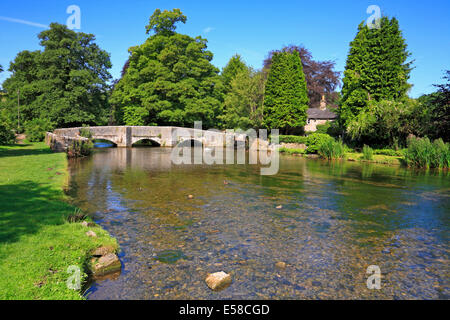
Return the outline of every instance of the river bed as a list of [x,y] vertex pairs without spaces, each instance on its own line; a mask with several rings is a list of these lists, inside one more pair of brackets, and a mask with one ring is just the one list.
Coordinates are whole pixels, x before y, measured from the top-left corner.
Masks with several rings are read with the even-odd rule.
[[[173,165],[170,160],[171,148],[100,148],[89,158],[70,161],[70,191],[75,203],[118,240],[121,250],[119,256],[123,265],[121,274],[94,283],[85,295],[89,299],[450,299],[449,278],[450,175],[446,172],[415,171],[399,167],[347,162],[331,162],[281,155],[279,174],[261,177],[259,167],[254,165]],[[205,283],[206,274],[223,270],[232,275],[233,283],[224,291],[212,292]],[[381,289],[367,289],[367,267],[377,265],[381,271]],[[276,268],[276,262],[286,262],[286,269]]]

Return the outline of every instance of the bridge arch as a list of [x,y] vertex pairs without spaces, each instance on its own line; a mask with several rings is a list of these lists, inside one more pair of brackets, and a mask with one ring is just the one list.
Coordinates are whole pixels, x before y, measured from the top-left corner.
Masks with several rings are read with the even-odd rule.
[[117,143],[109,139],[101,139],[95,138],[93,139],[94,147],[117,147]]
[[177,144],[177,147],[203,147],[204,145],[202,141],[198,139],[194,139],[188,138],[181,141]]
[[[161,142],[160,139],[150,138],[144,138],[137,140],[132,143],[132,147],[140,146],[159,147],[161,146]],[[134,138],[133,140],[135,140]]]

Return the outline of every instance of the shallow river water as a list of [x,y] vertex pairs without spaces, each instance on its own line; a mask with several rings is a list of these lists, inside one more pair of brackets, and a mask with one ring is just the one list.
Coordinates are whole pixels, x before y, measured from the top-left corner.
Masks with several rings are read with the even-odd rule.
[[[450,177],[448,173],[414,171],[403,168],[346,162],[329,162],[282,155],[279,174],[261,177],[259,167],[252,165],[172,165],[170,159],[171,150],[162,148],[127,148],[98,149],[92,157],[70,162],[71,192],[77,205],[94,217],[95,221],[117,238],[121,251],[119,255],[123,265],[121,274],[94,283],[86,294],[90,299],[450,299],[449,271]],[[221,292],[213,292],[205,285],[206,274],[219,271],[230,273],[233,279],[231,286]],[[367,289],[367,267],[376,264],[381,270],[381,289]],[[284,270],[274,265],[280,261],[288,264]]]

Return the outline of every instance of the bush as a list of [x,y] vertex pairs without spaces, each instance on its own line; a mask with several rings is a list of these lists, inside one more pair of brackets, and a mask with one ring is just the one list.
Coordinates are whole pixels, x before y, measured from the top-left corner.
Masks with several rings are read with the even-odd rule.
[[374,149],[373,152],[373,154],[379,155],[396,156],[404,156],[404,153],[406,149],[399,150],[389,149]]
[[405,153],[405,160],[408,166],[422,168],[450,168],[450,145],[443,142],[442,139],[435,140],[433,144],[428,138],[412,138],[408,140],[408,147]]
[[83,213],[80,208],[76,208],[73,213],[70,213],[67,217],[67,221],[70,223],[76,223],[82,221],[83,221],[87,218],[87,214]]
[[291,149],[282,147],[282,148],[279,149],[280,154],[281,153],[285,153],[289,155],[298,154],[304,154],[307,152],[303,149]]
[[291,143],[302,144],[306,144],[307,138],[306,136],[302,136],[286,135],[279,135],[279,143]]
[[333,139],[324,139],[320,144],[318,148],[318,153],[320,157],[325,158],[329,160],[336,159],[340,159],[344,157],[345,155],[345,149],[346,149],[342,141],[341,140],[337,141]]
[[67,150],[67,156],[70,158],[83,157],[87,156],[91,154],[94,146],[91,140],[73,140],[69,146]]
[[317,153],[320,145],[331,140],[331,142],[335,140],[330,136],[326,134],[318,133],[313,133],[307,137],[306,142],[307,148],[306,152],[310,154],[313,153]]
[[329,121],[328,120],[325,124],[321,124],[316,126],[316,133],[329,134],[328,131],[330,129],[331,125]]
[[0,115],[0,145],[13,144],[15,141],[15,137],[13,129],[9,120],[6,115],[3,113],[1,114]]
[[54,127],[53,123],[48,120],[49,119],[36,118],[25,123],[25,131],[28,141],[33,142],[40,142],[44,140],[45,138],[46,132],[52,131]]
[[373,160],[373,153],[374,155],[373,149],[366,145],[364,145],[362,152],[363,154],[362,158],[365,160]]
[[93,135],[91,131],[90,132],[89,128],[82,126],[84,127],[79,130],[79,134],[80,136],[85,138],[92,139]]

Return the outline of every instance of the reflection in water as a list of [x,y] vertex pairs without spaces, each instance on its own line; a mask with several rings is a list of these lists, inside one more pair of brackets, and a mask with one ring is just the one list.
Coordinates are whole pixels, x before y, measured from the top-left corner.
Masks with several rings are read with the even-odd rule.
[[[71,161],[71,190],[78,206],[95,217],[97,222],[117,238],[122,250],[120,257],[124,267],[119,279],[98,281],[89,291],[89,299],[315,299],[405,298],[449,299],[448,239],[450,206],[450,182],[446,173],[418,173],[401,168],[344,162],[331,163],[292,157],[281,157],[279,175],[261,177],[259,167],[252,165],[172,165],[170,158],[171,150],[162,148],[98,150],[93,158]],[[207,273],[223,271],[233,274],[233,284],[224,291],[214,292],[208,289],[204,281]],[[383,276],[381,290],[369,290],[366,285],[368,265],[379,265]],[[281,261],[288,263],[285,270],[276,269],[275,263]],[[195,199],[188,200],[190,193]]]

